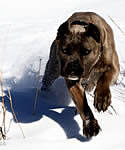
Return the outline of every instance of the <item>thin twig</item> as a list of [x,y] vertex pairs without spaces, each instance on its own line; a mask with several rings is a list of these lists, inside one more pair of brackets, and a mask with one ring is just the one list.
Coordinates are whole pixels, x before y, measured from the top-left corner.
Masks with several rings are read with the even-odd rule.
[[3,115],[3,121],[2,126],[4,126],[4,134],[6,134],[6,129],[5,122],[6,110],[4,102],[3,89],[3,84],[2,73],[0,73],[0,77],[1,87],[2,101],[2,105]]
[[33,113],[31,114],[35,115],[36,111],[36,107],[38,94],[39,89],[38,91],[39,87],[40,74],[41,62],[41,57],[40,59],[39,69],[38,73],[37,84],[36,93],[34,105]]
[[6,136],[3,132],[2,127],[0,127],[0,136],[1,134],[0,141],[1,139],[5,140],[6,138]]
[[16,122],[18,125],[21,131],[24,138],[25,138],[24,132],[23,131],[19,123],[13,108],[12,99],[10,91],[10,89],[8,89],[9,97],[11,108],[12,112]]
[[114,23],[124,36],[125,36],[125,33],[115,21],[109,16],[110,20]]
[[9,126],[7,130],[7,134],[9,132],[12,122],[13,119],[10,119]]
[[109,110],[107,110],[107,113],[111,115],[113,115],[113,113]]
[[[112,18],[112,17],[109,16],[110,20],[113,22],[123,35],[124,37],[125,35],[125,33],[121,28]],[[121,84],[125,76],[124,75],[119,83],[120,84]],[[121,53],[120,55],[123,60],[124,60],[122,57]],[[122,66],[121,65],[121,67],[122,67]],[[124,70],[124,67],[123,68]]]
[[94,95],[88,92],[87,94],[91,96],[93,99],[94,97]]
[[3,122],[4,130],[4,134],[6,134],[6,126],[5,122],[6,118],[6,108],[4,104],[3,109]]
[[117,111],[115,109],[112,105],[109,106],[112,108],[116,115],[118,115]]

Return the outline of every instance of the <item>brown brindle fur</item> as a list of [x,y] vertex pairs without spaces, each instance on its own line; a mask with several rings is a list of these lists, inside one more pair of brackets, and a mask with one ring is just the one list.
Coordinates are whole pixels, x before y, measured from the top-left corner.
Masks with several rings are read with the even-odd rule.
[[[111,97],[110,86],[116,82],[120,70],[118,58],[115,48],[114,39],[113,33],[111,28],[102,17],[92,12],[80,12],[74,14],[65,22],[59,27],[56,39],[53,43],[51,49],[50,58],[47,64],[46,70],[43,79],[43,85],[42,89],[47,89],[59,75],[63,76],[66,81],[67,86],[70,93],[78,111],[83,121],[83,132],[87,137],[91,137],[98,134],[100,129],[99,125],[92,112],[87,102],[85,91],[91,91],[95,86],[94,99],[94,104],[95,108],[99,111],[106,111],[111,103]],[[55,71],[51,72],[53,67]],[[51,73],[53,77],[50,76]],[[47,81],[48,77],[50,79]],[[47,82],[49,83],[47,86]]]

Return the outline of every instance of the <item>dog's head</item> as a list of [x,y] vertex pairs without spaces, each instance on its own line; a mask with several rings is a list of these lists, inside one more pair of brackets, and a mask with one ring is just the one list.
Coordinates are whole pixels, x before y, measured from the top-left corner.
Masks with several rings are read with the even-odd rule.
[[82,22],[76,20],[69,24],[68,21],[65,22],[59,27],[56,39],[57,55],[60,65],[61,66],[60,71],[62,76],[67,78],[71,80],[79,80],[82,76],[83,78],[87,75],[88,75],[91,69],[98,58],[100,54],[101,45],[100,38],[100,32],[98,28],[94,24],[88,23],[82,21]]

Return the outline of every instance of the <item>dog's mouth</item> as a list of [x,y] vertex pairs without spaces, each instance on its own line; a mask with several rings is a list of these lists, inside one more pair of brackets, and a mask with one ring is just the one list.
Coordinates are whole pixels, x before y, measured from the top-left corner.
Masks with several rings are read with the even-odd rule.
[[69,80],[75,80],[73,81],[79,80],[79,79],[81,76],[83,72],[83,68],[81,66],[79,62],[79,60],[77,61],[72,61],[68,63],[64,69],[64,71],[65,77],[66,75]]
[[70,76],[69,74],[68,78],[69,80],[73,80],[74,81],[79,80],[79,77],[75,76]]

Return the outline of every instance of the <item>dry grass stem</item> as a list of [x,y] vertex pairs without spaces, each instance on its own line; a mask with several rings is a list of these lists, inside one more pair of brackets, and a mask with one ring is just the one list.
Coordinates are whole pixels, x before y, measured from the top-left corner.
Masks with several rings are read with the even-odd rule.
[[8,89],[9,97],[11,109],[15,120],[19,127],[21,131],[24,138],[25,138],[24,132],[23,131],[19,123],[13,108],[12,99],[10,89]]
[[112,105],[109,106],[112,108],[116,115],[118,115],[117,111],[115,109]]
[[4,141],[6,138],[6,136],[3,132],[2,127],[0,127],[0,142],[3,138]]
[[37,84],[36,93],[34,105],[33,114],[34,116],[36,112],[37,99],[38,97],[38,92],[39,90],[38,91],[39,87],[40,74],[41,62],[41,58],[40,60],[39,69],[38,73]]
[[6,112],[6,108],[4,102],[3,89],[3,84],[2,73],[0,73],[0,77],[1,87],[2,101],[2,106],[3,116],[3,120],[2,125],[4,128],[4,134],[6,134],[6,127],[5,122]]
[[10,129],[12,121],[14,120],[12,119],[10,119],[9,128],[8,126],[7,133],[8,133]]

